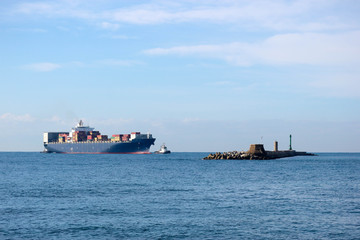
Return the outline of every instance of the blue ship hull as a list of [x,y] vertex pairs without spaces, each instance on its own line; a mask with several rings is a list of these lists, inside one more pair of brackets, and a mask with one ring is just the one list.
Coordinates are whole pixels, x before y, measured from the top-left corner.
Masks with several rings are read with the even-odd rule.
[[107,153],[120,154],[143,154],[150,153],[150,146],[154,144],[156,138],[152,138],[148,139],[134,139],[128,142],[85,142],[63,143],[44,143],[45,152],[50,153],[59,153],[82,154],[103,154]]

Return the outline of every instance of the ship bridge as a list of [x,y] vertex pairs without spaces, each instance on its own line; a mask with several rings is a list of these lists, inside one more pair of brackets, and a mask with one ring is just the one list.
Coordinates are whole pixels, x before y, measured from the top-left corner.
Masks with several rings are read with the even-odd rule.
[[73,133],[75,133],[77,131],[83,131],[87,133],[94,130],[96,128],[92,128],[88,126],[84,126],[83,123],[83,122],[81,119],[75,128],[72,128],[72,129],[69,136],[72,137]]

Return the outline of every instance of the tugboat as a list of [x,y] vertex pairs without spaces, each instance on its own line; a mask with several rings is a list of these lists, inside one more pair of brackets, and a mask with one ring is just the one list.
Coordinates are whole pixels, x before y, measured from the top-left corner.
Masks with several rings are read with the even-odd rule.
[[161,144],[160,150],[153,152],[156,154],[170,154],[171,153],[170,149],[169,151],[165,145],[164,143],[162,146]]

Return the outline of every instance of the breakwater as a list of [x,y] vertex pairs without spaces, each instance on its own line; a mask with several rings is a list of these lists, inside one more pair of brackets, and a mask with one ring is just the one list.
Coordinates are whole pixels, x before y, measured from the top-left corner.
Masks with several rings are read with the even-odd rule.
[[250,147],[249,151],[238,151],[222,152],[224,153],[219,152],[210,154],[202,159],[207,160],[266,160],[298,156],[312,156],[316,154],[314,154],[305,152],[301,152],[293,150],[278,151],[277,149],[274,151],[266,151],[263,146],[262,144],[252,144]]

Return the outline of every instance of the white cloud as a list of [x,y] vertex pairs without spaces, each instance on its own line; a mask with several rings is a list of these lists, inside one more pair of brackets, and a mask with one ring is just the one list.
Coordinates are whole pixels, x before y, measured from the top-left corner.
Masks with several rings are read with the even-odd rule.
[[100,25],[101,28],[109,30],[113,30],[113,31],[117,30],[120,26],[121,25],[117,24],[106,22],[102,22]]
[[217,24],[224,23],[230,23],[247,27],[252,29],[261,28],[277,30],[289,30],[312,31],[350,28],[354,25],[351,22],[347,23],[340,17],[327,17],[333,6],[336,6],[337,2],[321,1],[314,2],[305,0],[291,1],[256,1],[245,0],[241,1],[199,1],[196,3],[188,1],[178,1],[177,4],[173,4],[161,1],[155,1],[151,4],[136,5],[127,8],[123,8],[102,12],[101,16],[114,21],[135,24],[152,24],[175,23],[204,22],[209,22]]
[[336,34],[319,34],[315,33],[293,34],[288,34],[278,35],[265,40],[261,45],[255,47],[255,55],[260,57],[263,62],[282,64],[299,64],[322,65],[344,65],[351,64],[351,65],[360,63],[360,45],[358,44],[360,40],[360,31],[354,31],[356,32],[351,32]]
[[150,55],[170,55],[191,56],[221,59],[236,65],[243,66],[249,66],[257,64],[276,65],[289,65],[294,64],[317,65],[352,65],[360,63],[360,31],[355,31],[346,33],[330,34],[305,33],[301,34],[282,34],[271,37],[261,42],[251,43],[239,42],[217,45],[208,45],[180,46],[169,48],[160,48],[149,49],[143,52]]
[[55,70],[62,67],[61,66],[61,65],[54,63],[46,62],[42,62],[44,63],[37,63],[25,65],[22,68],[26,70],[36,71],[37,72],[47,72]]
[[17,13],[29,15],[41,16],[52,17],[50,18],[59,17],[66,17],[75,18],[86,19],[90,20],[96,18],[92,11],[83,8],[81,2],[73,1],[73,3],[70,1],[64,1],[61,0],[57,1],[42,2],[24,3],[16,4],[13,13]]
[[21,115],[17,115],[10,113],[5,113],[1,115],[0,116],[0,120],[10,121],[19,122],[31,122],[35,120],[31,115],[27,114]]
[[17,6],[16,11],[21,13],[28,14],[37,14],[50,13],[55,11],[56,9],[54,4],[42,2],[43,3],[38,2],[36,3],[22,3],[18,5]]
[[105,13],[104,16],[118,22],[122,22],[136,24],[157,24],[172,21],[174,16],[170,13],[162,10],[156,9],[134,8],[132,9],[123,9]]
[[[326,1],[322,0],[314,1],[308,0],[286,1],[281,0],[267,1],[254,1],[250,0],[234,1],[176,1],[176,3],[167,1],[153,1],[147,4],[125,6],[112,1],[110,1],[100,4],[96,1],[73,1],[56,0],[58,1],[44,2],[22,3],[15,5],[15,13],[50,17],[73,18],[100,22],[100,25],[106,29],[115,30],[118,28],[118,23],[140,24],[142,25],[172,23],[209,22],[217,24],[228,23],[240,25],[253,30],[259,28],[277,30],[288,30],[313,31],[337,29],[347,29],[352,28],[357,25],[355,21],[348,20],[344,11],[356,12],[356,5],[350,8],[351,4],[344,5],[342,1]],[[342,4],[342,8],[335,7]]]
[[88,62],[73,61],[65,63],[59,64],[47,62],[30,64],[21,66],[21,69],[30,71],[41,72],[48,72],[53,71],[60,68],[77,68],[92,67],[100,65],[108,66],[127,67],[131,67],[131,66],[144,64],[143,62],[134,60],[109,59],[103,59],[105,60],[100,60],[96,61]]
[[69,125],[71,123],[68,121],[63,120],[65,119],[58,117],[60,116],[55,115],[50,118],[45,119],[44,122],[54,123],[59,124],[65,125]]

